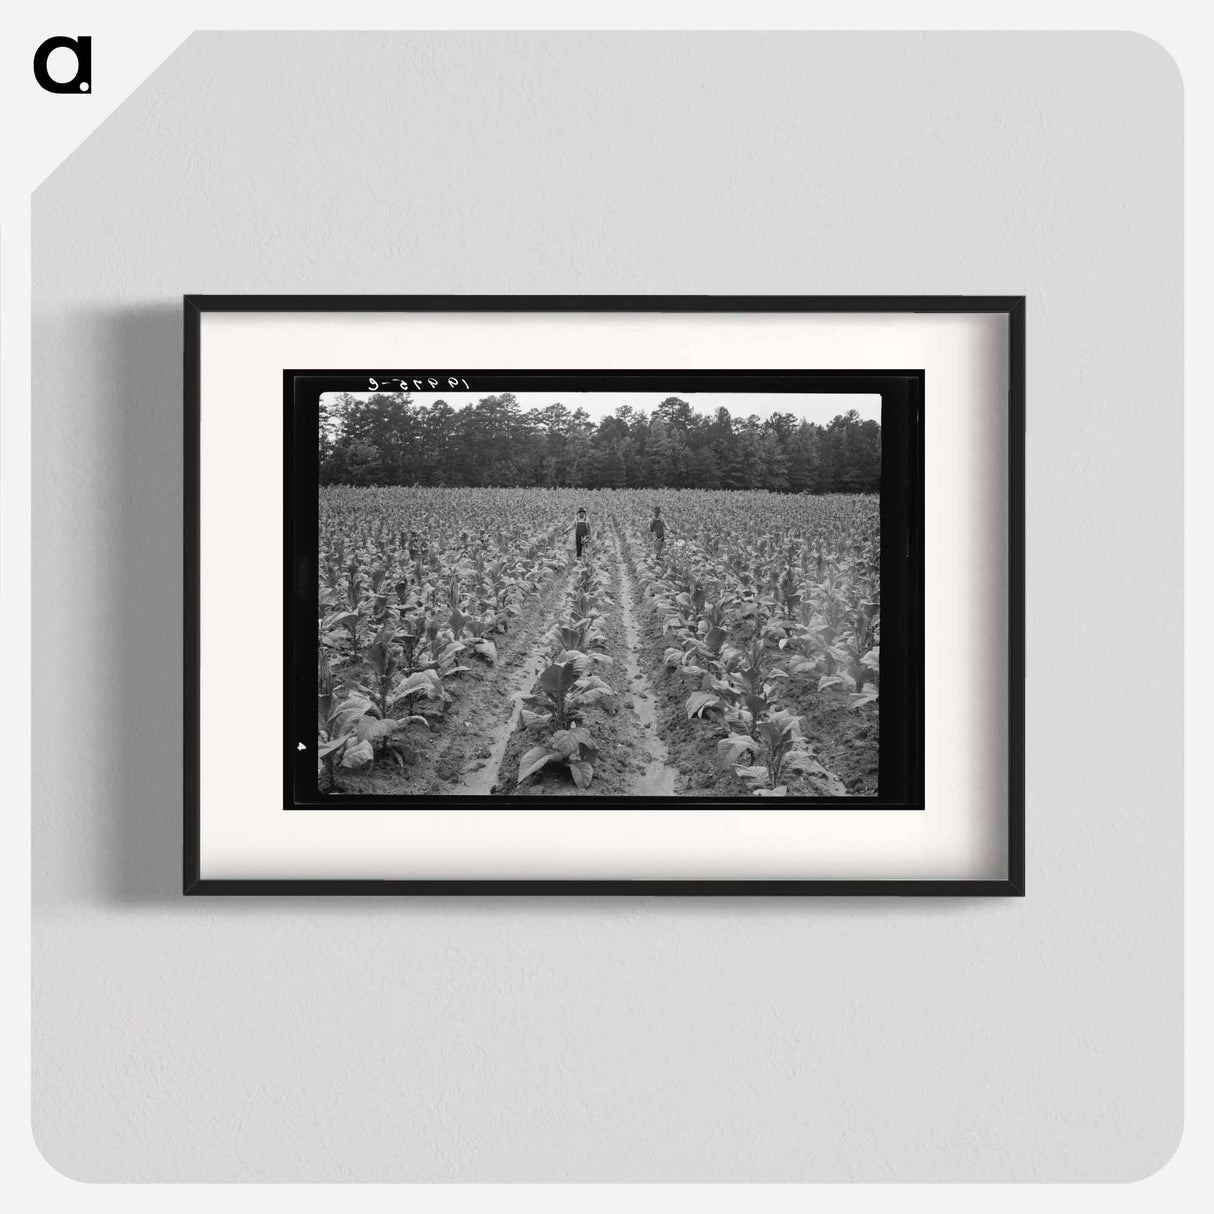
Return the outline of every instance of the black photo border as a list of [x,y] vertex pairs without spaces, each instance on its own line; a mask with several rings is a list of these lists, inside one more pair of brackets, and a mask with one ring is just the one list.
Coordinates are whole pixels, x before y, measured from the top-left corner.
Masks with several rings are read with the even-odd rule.
[[[865,810],[923,811],[923,399],[923,370],[513,370],[460,368],[460,376],[474,392],[645,392],[657,395],[679,392],[825,393],[881,396],[882,403],[881,582],[882,624],[882,692],[879,702],[879,792],[873,796],[777,798],[764,807],[780,811]],[[321,794],[316,790],[315,732],[319,501],[319,397],[328,392],[366,392],[372,380],[389,392],[389,383],[417,378],[372,368],[347,371],[294,369],[283,371],[284,435],[284,716],[286,721],[283,796],[285,810],[361,810],[387,812],[484,807],[484,798],[454,794],[419,796]],[[593,810],[754,808],[755,801],[744,797],[595,796]],[[587,806],[584,798],[517,794],[509,798],[508,808],[549,812]]]
[[[557,296],[189,296],[184,297],[185,503],[185,782],[183,848],[185,894],[533,894],[1022,896],[1024,892],[1024,520],[1025,298],[1016,296],[843,297]],[[209,312],[683,312],[988,313],[1006,316],[1010,353],[1008,410],[1009,728],[1007,876],[996,880],[464,880],[271,879],[205,880],[200,876],[199,661],[200,342],[202,313]],[[796,380],[783,391],[880,391],[883,400],[882,533],[883,599],[887,574],[888,537],[907,542],[913,559],[905,563],[905,613],[884,612],[887,629],[898,619],[906,642],[893,648],[913,659],[894,678],[902,723],[892,738],[882,705],[880,786],[888,790],[896,762],[900,797],[799,799],[779,809],[922,809],[922,651],[908,642],[923,635],[922,532],[923,505],[922,446],[923,374],[914,369],[885,371],[730,372],[726,371],[465,371],[474,390],[526,390],[516,385],[527,377],[595,379],[610,391],[619,383],[663,380],[663,387],[681,382],[691,392],[695,378],[718,385],[729,376]],[[306,565],[299,563],[299,524],[309,528],[315,550],[315,479],[310,513],[306,508],[307,480],[295,466],[313,437],[292,425],[297,381],[308,380],[307,392],[336,390],[317,382],[330,379],[348,383],[363,370],[284,369],[285,474],[287,555],[284,565],[284,598],[289,607],[285,631],[285,697],[293,703],[316,694],[291,679],[291,669],[315,672],[315,662],[296,662],[301,622],[306,617],[314,646],[315,590],[305,588]],[[420,798],[414,807],[392,799],[339,799],[342,809],[456,808],[463,797]],[[887,397],[901,390],[914,408],[915,424],[886,443]],[[283,761],[288,809],[336,808],[333,799],[299,804],[293,796],[297,764],[291,747]],[[636,808],[637,798],[595,798],[594,808]],[[377,378],[424,373],[422,368],[380,368]],[[535,798],[546,809],[568,808],[567,799]],[[685,810],[705,807],[691,798],[669,798]],[[510,798],[510,808],[535,808],[527,798]],[[711,808],[729,807],[734,799],[713,798]]]

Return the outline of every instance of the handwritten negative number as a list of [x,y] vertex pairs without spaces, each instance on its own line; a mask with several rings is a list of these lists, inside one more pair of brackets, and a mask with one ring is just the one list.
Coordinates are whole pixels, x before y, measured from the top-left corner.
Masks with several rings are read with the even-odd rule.
[[[394,384],[398,390],[403,391],[413,390],[420,391],[426,386],[431,390],[437,390],[440,385],[440,380],[436,378],[414,379],[392,379],[378,380],[374,378],[368,378],[370,390],[377,391],[382,387],[387,387]],[[459,389],[470,390],[467,380],[459,377],[450,376],[446,380],[447,386],[451,389]]]

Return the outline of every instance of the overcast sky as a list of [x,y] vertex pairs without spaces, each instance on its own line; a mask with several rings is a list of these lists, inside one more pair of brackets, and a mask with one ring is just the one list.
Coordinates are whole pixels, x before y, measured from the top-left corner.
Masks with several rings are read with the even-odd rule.
[[[825,425],[836,416],[854,408],[864,420],[880,421],[881,396],[877,394],[723,393],[705,392],[575,392],[555,391],[513,393],[524,409],[545,408],[558,401],[571,411],[581,407],[595,422],[627,405],[640,412],[651,413],[666,396],[675,395],[689,402],[695,412],[712,415],[723,405],[736,417],[744,417],[753,413],[764,419],[775,412],[789,413],[800,419]],[[412,393],[413,403],[428,406],[441,399],[458,410],[491,394],[487,392],[448,392]],[[350,393],[352,397],[365,399],[374,394]]]

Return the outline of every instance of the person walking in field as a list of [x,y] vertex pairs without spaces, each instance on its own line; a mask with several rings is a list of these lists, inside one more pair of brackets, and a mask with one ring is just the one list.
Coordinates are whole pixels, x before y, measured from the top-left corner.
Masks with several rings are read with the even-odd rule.
[[577,559],[582,559],[584,548],[589,544],[591,536],[591,530],[586,507],[580,507],[577,512],[573,526],[576,555]]
[[663,554],[666,532],[666,526],[661,514],[661,508],[655,505],[653,518],[650,524],[649,530],[653,538],[655,556],[659,557]]

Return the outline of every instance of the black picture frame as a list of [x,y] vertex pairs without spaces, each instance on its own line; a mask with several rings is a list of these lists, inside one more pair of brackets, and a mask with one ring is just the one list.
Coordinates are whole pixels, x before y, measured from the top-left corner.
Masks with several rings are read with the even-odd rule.
[[[1024,896],[1024,505],[1025,299],[1020,296],[241,296],[184,296],[185,519],[184,536],[185,598],[183,892],[189,895],[665,895]],[[1007,874],[998,880],[829,880],[431,879],[427,880],[299,879],[204,880],[200,873],[199,635],[200,376],[201,323],[204,312],[310,312],[676,312],[983,313],[1003,315],[1008,326],[1009,374],[1008,401],[1008,755]],[[287,558],[284,569],[284,599],[290,607],[285,635],[286,708],[301,689],[291,686],[294,620],[300,605],[297,542],[290,533],[292,513],[302,505],[292,497],[301,478],[286,475]],[[922,704],[919,696],[918,734],[910,733],[919,762],[905,755],[897,805],[887,797],[871,799],[870,807],[922,810]],[[924,381],[920,370],[814,372],[822,381],[866,378],[880,391],[899,380],[921,405]],[[922,635],[922,566],[907,565],[906,599],[908,636]],[[898,449],[902,466],[919,468],[918,482],[902,488],[918,506],[906,516],[922,521],[922,453],[921,428],[903,441],[920,443],[914,464]],[[297,379],[348,376],[351,370],[283,369],[284,398],[290,400]],[[299,457],[289,415],[284,415],[286,467]],[[289,754],[284,761],[284,785],[294,787],[295,765]],[[907,675],[922,680],[921,652]],[[912,549],[922,550],[921,536],[906,536]],[[849,797],[845,808],[862,811],[864,805]],[[814,808],[842,808],[824,800]],[[914,695],[901,708],[914,710]],[[601,377],[628,373],[590,372]],[[714,798],[713,808],[730,804]],[[785,808],[806,809],[802,802]]]

